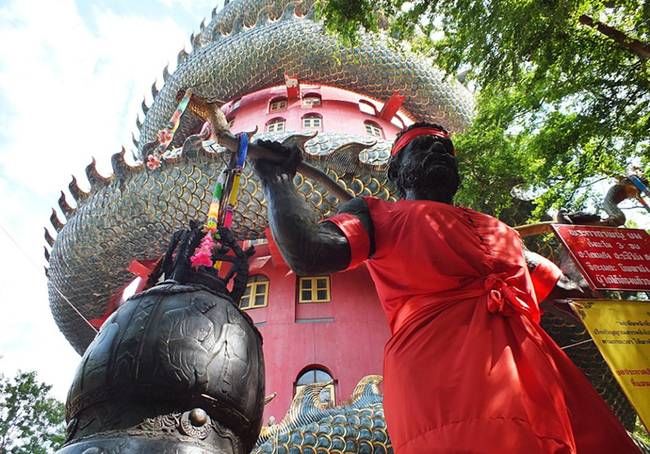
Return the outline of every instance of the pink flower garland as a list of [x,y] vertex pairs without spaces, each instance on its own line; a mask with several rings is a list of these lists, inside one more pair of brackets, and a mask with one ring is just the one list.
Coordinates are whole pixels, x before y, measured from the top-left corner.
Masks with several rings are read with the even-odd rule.
[[146,165],[150,170],[154,170],[158,169],[161,165],[161,160],[156,156],[152,154],[148,156]]
[[194,255],[190,258],[191,265],[196,269],[200,266],[212,267],[214,264],[212,260],[212,250],[215,245],[212,232],[208,231],[202,239],[199,246],[195,251]]

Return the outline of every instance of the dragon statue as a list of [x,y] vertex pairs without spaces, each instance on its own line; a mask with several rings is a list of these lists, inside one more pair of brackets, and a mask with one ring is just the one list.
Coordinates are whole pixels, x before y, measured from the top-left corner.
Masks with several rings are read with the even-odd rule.
[[305,453],[336,452],[351,452],[380,454],[392,452],[383,413],[382,396],[379,387],[383,377],[375,375],[363,377],[355,388],[349,401],[340,406],[334,407],[322,403],[319,396],[326,383],[309,385],[296,393],[287,414],[280,423],[263,427],[255,448],[253,454],[274,454],[300,452]]
[[[175,71],[163,70],[164,87],[152,86],[153,104],[142,103],[143,121],[138,120],[139,139],[134,138],[136,165],[126,164],[126,148],[112,156],[113,176],[100,176],[94,161],[85,169],[91,192],[82,191],[73,177],[68,189],[75,202],[71,204],[62,191],[58,203],[65,222],[53,211],[50,220],[56,235],[45,229],[48,286],[51,311],[59,328],[78,353],[82,354],[97,335],[92,320],[103,321],[115,308],[115,298],[134,278],[128,268],[132,260],[146,261],[161,257],[172,234],[208,211],[213,184],[230,159],[224,147],[215,146],[208,150],[202,146],[199,132],[205,120],[189,110],[182,117],[172,143],[159,168],[153,170],[144,165],[147,144],[154,142],[158,131],[165,127],[177,104],[177,94],[189,88],[201,98],[220,105],[257,90],[284,84],[286,74],[311,83],[343,87],[353,86],[356,92],[375,99],[388,99],[395,90],[405,97],[404,108],[418,120],[441,123],[458,132],[468,126],[473,113],[473,97],[460,83],[435,69],[430,62],[390,47],[377,36],[365,35],[356,48],[348,48],[324,31],[323,25],[314,19],[314,0],[233,0],[212,14],[191,39],[192,51],[180,51]],[[390,443],[385,429],[378,376],[369,376],[360,381],[350,401],[340,407],[324,407],[317,402],[318,388],[309,387],[295,397],[292,408],[281,423],[264,427],[253,452],[391,452]],[[279,133],[259,133],[254,137],[297,141],[305,152],[305,161],[325,172],[352,196],[370,195],[392,199],[395,191],[383,176],[391,144],[387,140],[330,132],[321,133],[313,137],[290,131]],[[629,430],[634,424],[635,414],[592,343],[585,343],[566,351],[586,373]],[[234,213],[233,230],[238,240],[261,238],[266,225],[265,204],[259,182],[249,169],[243,170],[238,207]],[[544,326],[560,345],[576,344],[589,338],[581,324],[552,311],[544,317]],[[332,215],[339,200],[320,183],[298,174],[295,181],[308,202],[324,216]]]

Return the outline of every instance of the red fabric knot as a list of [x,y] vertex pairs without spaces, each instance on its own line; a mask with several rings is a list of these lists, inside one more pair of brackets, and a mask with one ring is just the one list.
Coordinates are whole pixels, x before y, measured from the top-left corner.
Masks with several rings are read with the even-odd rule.
[[501,278],[498,274],[489,274],[484,282],[484,287],[488,294],[487,303],[487,308],[490,313],[498,313],[505,316],[513,315],[513,309],[519,308],[519,304],[515,294],[506,281]]

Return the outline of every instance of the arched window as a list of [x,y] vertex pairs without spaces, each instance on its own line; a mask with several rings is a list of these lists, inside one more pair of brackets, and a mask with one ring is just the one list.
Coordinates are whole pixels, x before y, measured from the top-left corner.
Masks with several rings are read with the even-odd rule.
[[403,129],[407,126],[406,125],[403,119],[397,114],[391,119],[391,123],[397,127],[401,129]]
[[367,136],[368,135],[374,137],[380,138],[384,138],[384,136],[383,129],[376,123],[371,121],[367,121],[365,122],[364,123]]
[[335,402],[335,394],[334,379],[329,372],[324,369],[324,368],[312,366],[303,370],[299,375],[295,383],[295,391],[296,393],[301,389],[308,385],[328,383],[320,392],[319,396],[321,403],[331,403],[333,406]]
[[367,114],[372,115],[377,115],[377,109],[375,105],[368,101],[364,100],[359,100],[358,103],[360,111]]
[[322,130],[322,116],[318,114],[314,113],[310,113],[302,116],[302,125],[303,129],[314,130]]
[[270,101],[269,106],[269,113],[277,112],[281,111],[286,110],[286,109],[288,105],[288,101],[286,97],[278,97],[280,98],[275,98]]
[[285,128],[286,120],[283,118],[278,117],[271,120],[267,123],[266,127],[266,131],[269,132],[281,132],[285,131]]
[[241,297],[239,305],[240,309],[250,309],[268,306],[269,279],[262,275],[256,275],[249,277],[244,295]]
[[321,97],[319,94],[315,93],[309,93],[302,96],[302,107],[305,108],[309,108],[320,107],[322,103]]

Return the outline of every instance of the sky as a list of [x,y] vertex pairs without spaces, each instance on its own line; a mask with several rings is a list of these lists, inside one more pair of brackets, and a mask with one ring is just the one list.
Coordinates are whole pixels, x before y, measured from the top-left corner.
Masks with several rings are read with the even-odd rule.
[[162,85],[162,70],[167,63],[173,69],[180,48],[190,49],[189,38],[220,0],[147,0],[134,2],[127,0],[0,0],[0,258],[0,373],[10,377],[18,370],[36,370],[40,379],[53,386],[53,395],[64,401],[80,358],[58,330],[50,313],[46,288],[43,227],[50,226],[49,217],[62,189],[66,189],[73,174],[87,190],[84,168],[95,156],[100,174],[111,174],[110,156],[124,147],[133,148],[131,137],[144,95],[150,100],[152,82]]

